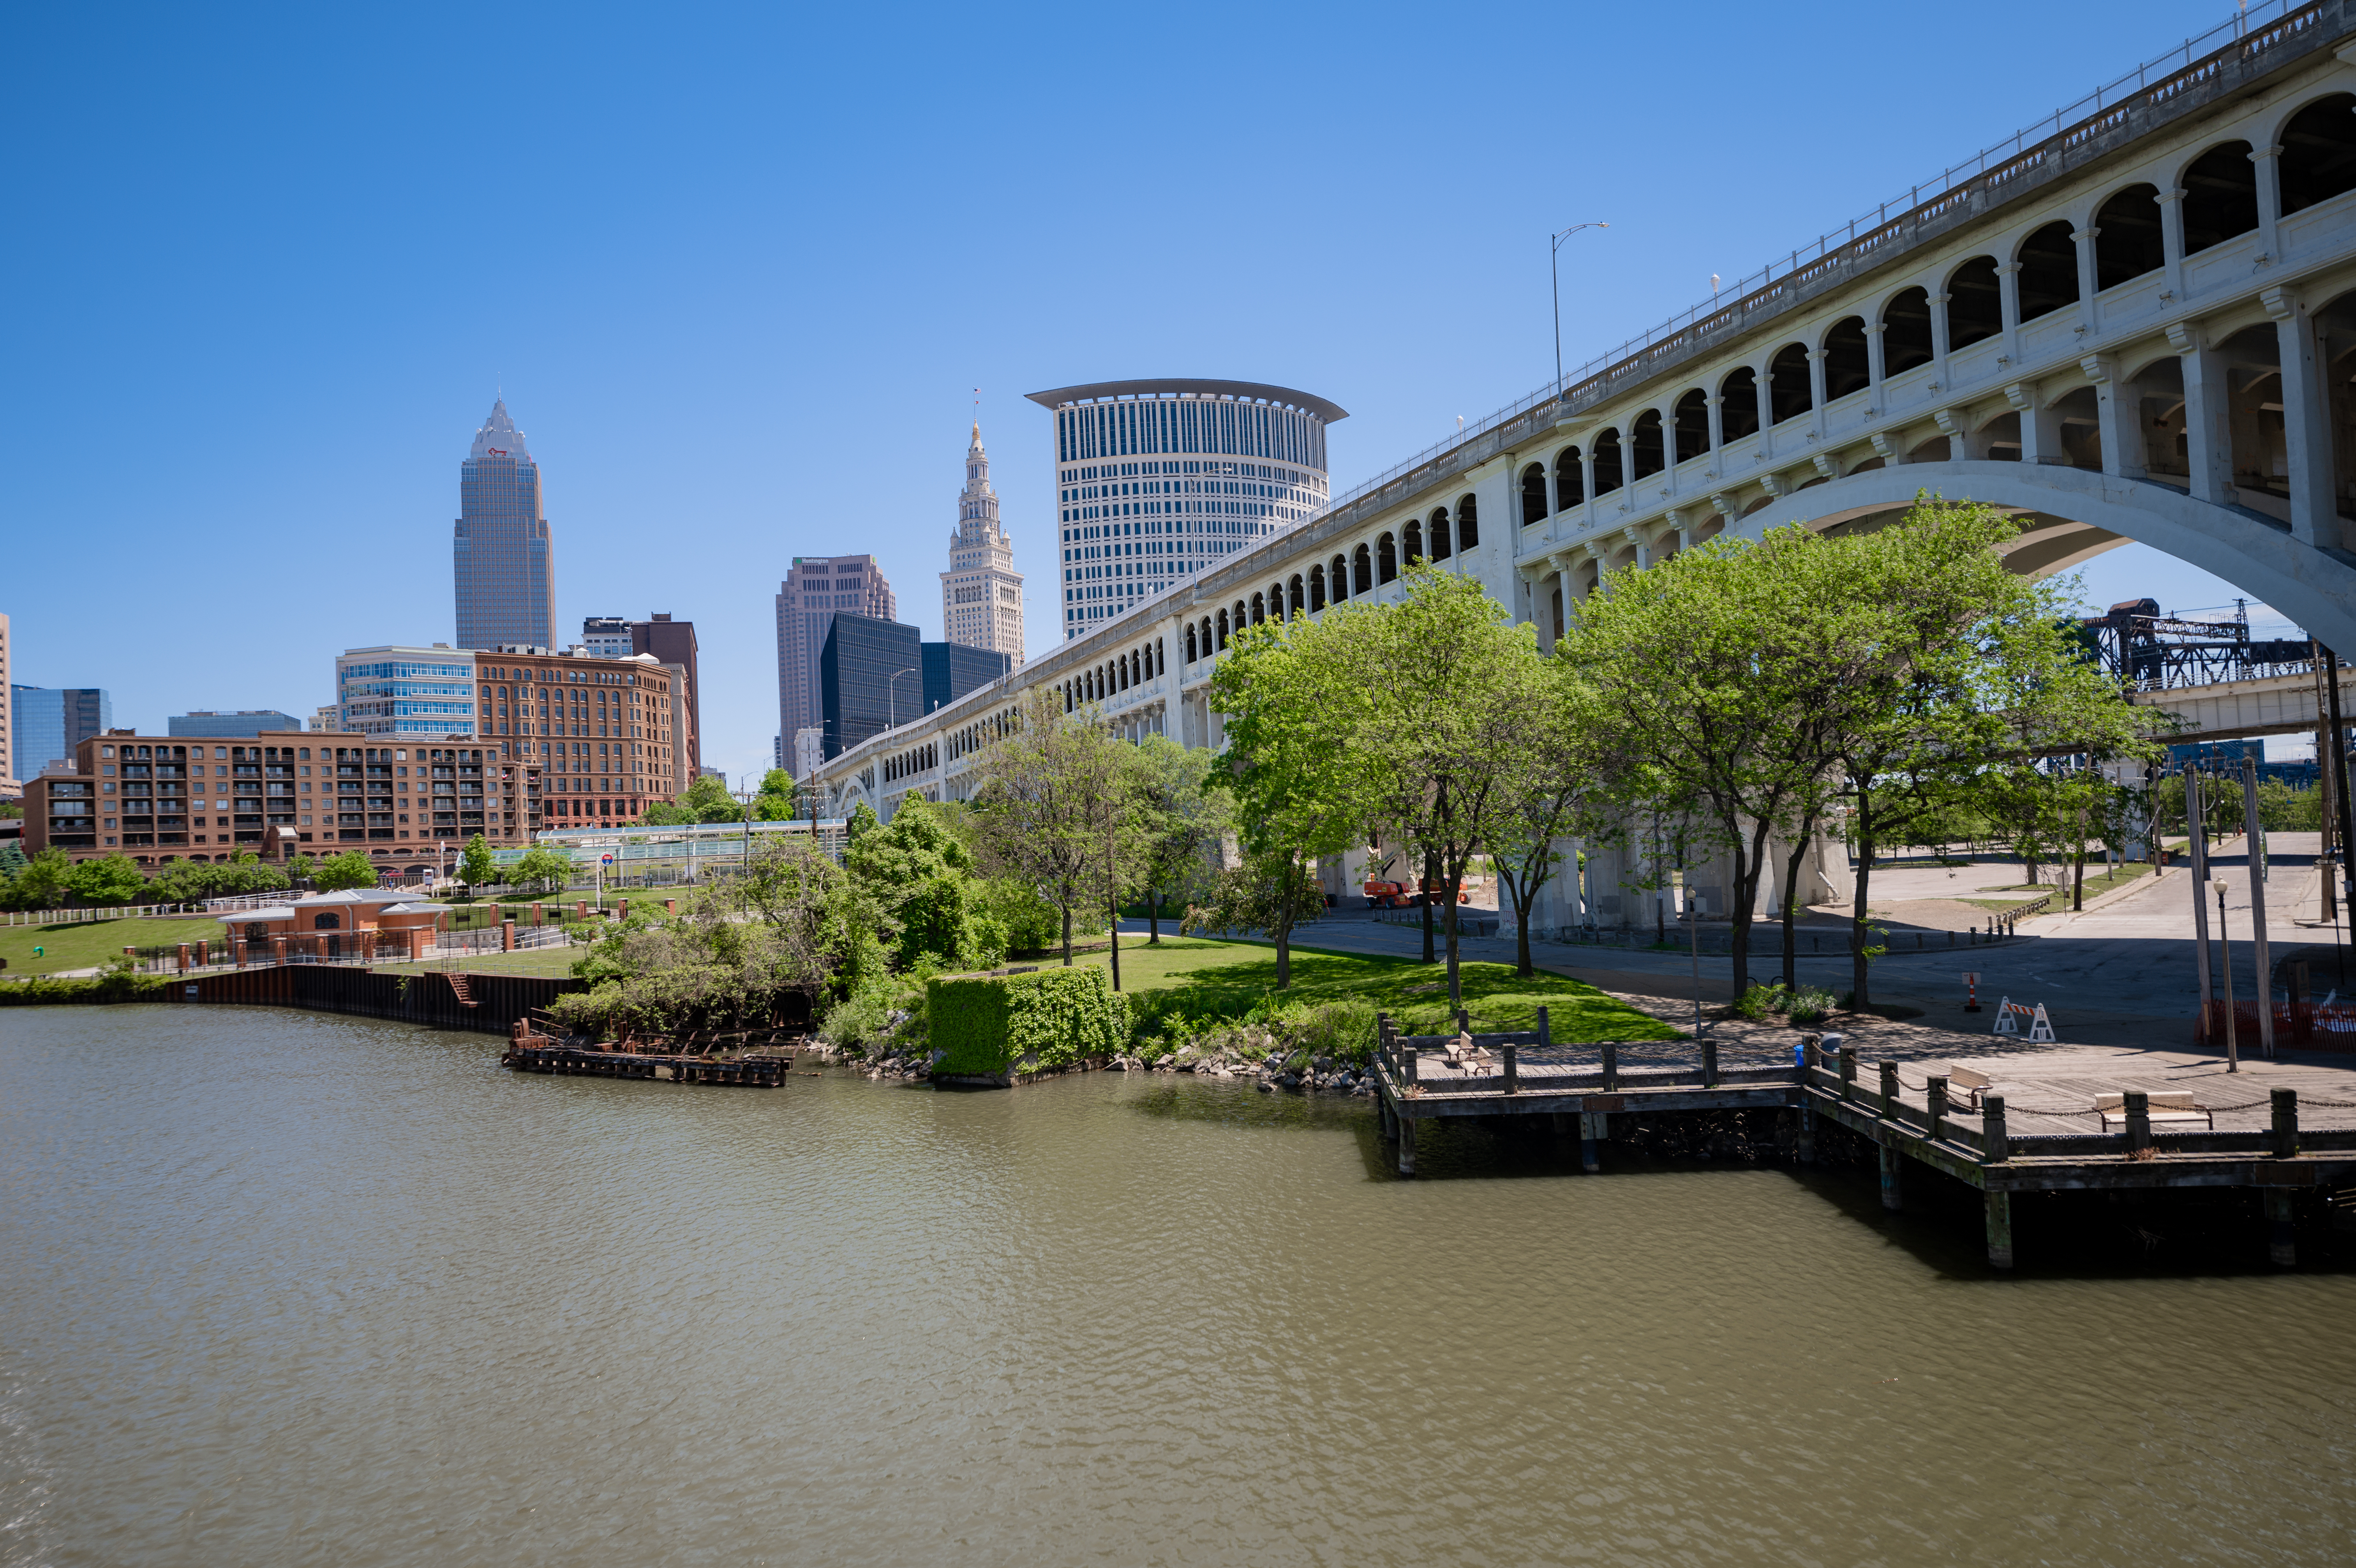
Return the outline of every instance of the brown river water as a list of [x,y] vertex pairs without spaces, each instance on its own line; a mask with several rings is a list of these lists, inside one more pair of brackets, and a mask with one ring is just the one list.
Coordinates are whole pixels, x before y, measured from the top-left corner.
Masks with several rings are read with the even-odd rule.
[[139,1007],[0,1010],[0,1562],[14,1563],[2348,1563],[2356,1553],[2356,1274],[2218,1266],[2074,1270],[2051,1254],[2005,1281],[1979,1266],[1977,1233],[1944,1212],[1883,1216],[1867,1175],[1612,1162],[1598,1177],[1467,1134],[1425,1140],[1426,1179],[1392,1180],[1366,1101],[1316,1101],[1185,1079],[1093,1075],[988,1094],[809,1076],[772,1092],[503,1075],[493,1039],[290,1010]]

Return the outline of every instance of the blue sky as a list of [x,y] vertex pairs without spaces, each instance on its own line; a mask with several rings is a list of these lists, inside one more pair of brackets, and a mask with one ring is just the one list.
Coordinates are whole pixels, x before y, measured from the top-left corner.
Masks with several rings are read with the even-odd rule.
[[[405,8],[12,7],[0,22],[8,310],[0,318],[0,585],[21,683],[110,687],[118,722],[153,727],[188,707],[309,710],[330,695],[333,654],[346,646],[451,637],[450,534],[460,458],[500,387],[542,465],[558,557],[558,618],[668,611],[699,625],[707,758],[736,773],[766,765],[776,720],[772,597],[792,555],[868,549],[882,557],[905,618],[932,634],[975,386],[1040,650],[1055,637],[1048,416],[1021,393],[1089,380],[1169,373],[1267,381],[1317,392],[1352,410],[1330,444],[1339,489],[1536,387],[1552,373],[1546,235],[1573,220],[1608,220],[1564,251],[1565,359],[1577,363],[1917,182],[2223,17],[2222,4],[2044,6],[2032,32],[1890,5],[1443,6]],[[2155,595],[2171,608],[2228,603],[2231,587],[2137,546],[2089,567],[2091,600]]]

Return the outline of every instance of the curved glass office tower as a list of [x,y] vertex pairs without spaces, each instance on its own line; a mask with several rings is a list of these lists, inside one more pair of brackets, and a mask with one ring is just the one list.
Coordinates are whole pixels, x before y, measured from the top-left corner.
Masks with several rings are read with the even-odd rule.
[[1175,379],[1096,383],[1027,394],[1055,415],[1063,626],[1068,639],[1258,540],[1306,520],[1329,499],[1325,429],[1347,413],[1326,400],[1295,390],[1251,382]]
[[554,646],[552,551],[549,526],[542,512],[540,474],[524,440],[499,400],[476,436],[469,456],[462,464],[462,515],[455,525],[454,550],[457,646],[483,650],[517,646],[548,650]]

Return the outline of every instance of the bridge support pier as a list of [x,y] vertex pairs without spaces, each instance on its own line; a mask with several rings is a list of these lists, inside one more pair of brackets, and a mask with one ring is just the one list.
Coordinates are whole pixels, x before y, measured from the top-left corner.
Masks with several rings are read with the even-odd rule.
[[1415,1176],[1416,1126],[1415,1121],[1399,1115],[1397,1119],[1398,1124],[1398,1174],[1404,1176]]
[[2010,1207],[2008,1190],[1993,1189],[1985,1191],[1987,1253],[1990,1267],[2010,1271],[2015,1262]]
[[1898,1149],[1885,1143],[1879,1148],[1881,1203],[1886,1210],[1898,1211],[1902,1209],[1902,1155]]

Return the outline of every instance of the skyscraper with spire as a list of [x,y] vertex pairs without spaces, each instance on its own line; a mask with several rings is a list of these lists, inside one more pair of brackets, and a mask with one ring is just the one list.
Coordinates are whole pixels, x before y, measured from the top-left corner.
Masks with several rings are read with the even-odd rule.
[[1024,661],[1023,578],[1013,570],[1011,542],[1000,520],[1000,502],[990,482],[988,457],[976,423],[966,459],[966,481],[959,496],[959,522],[950,538],[951,569],[942,574],[944,638],[948,642],[1006,654],[1013,665]]
[[523,433],[517,429],[500,399],[477,434],[461,470],[461,517],[455,521],[454,542],[456,645],[483,650],[509,645],[550,650],[555,647],[552,545],[542,506],[539,469],[530,456]]

